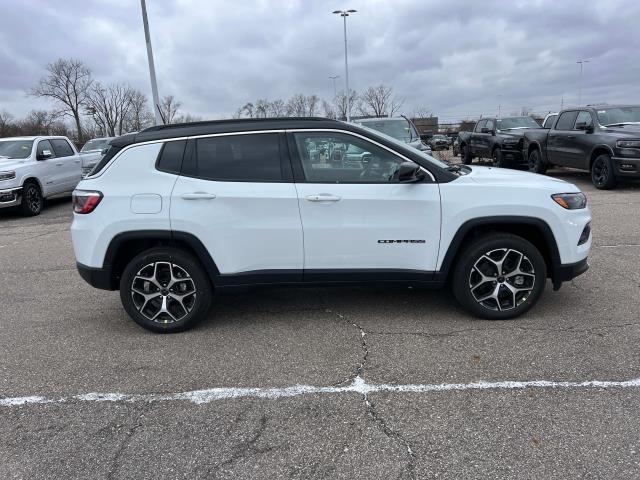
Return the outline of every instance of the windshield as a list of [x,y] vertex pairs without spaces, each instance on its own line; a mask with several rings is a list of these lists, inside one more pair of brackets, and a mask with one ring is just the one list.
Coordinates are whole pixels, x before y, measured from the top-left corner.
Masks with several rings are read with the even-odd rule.
[[600,124],[606,126],[614,124],[627,123],[640,123],[640,106],[636,106],[632,107],[601,108],[597,110],[597,116]]
[[403,142],[408,143],[419,139],[419,135],[413,126],[406,119],[375,119],[377,120],[356,121],[358,124],[385,134]]
[[26,159],[30,156],[33,144],[33,140],[7,140],[5,141],[0,141],[0,158]]
[[89,141],[82,147],[81,152],[85,152],[101,150],[104,148],[107,148],[110,140],[108,137],[103,139],[94,139]]
[[531,117],[527,116],[525,117],[517,117],[505,118],[497,120],[497,130],[503,130],[519,128],[540,128],[540,125]]
[[406,145],[406,142],[397,139],[385,133],[373,128],[369,128],[368,124],[365,126],[363,123],[358,125],[365,130],[373,131],[376,135],[384,137],[387,141],[400,147],[405,149],[408,148],[415,154],[417,154],[423,159],[440,168],[447,169],[449,165],[417,149],[415,149]]

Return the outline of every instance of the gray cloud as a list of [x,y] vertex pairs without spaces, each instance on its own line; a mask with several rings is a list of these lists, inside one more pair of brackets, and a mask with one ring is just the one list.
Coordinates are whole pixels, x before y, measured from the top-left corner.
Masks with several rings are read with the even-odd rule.
[[[579,58],[588,58],[583,81],[583,101],[640,103],[637,20],[640,16],[640,2],[629,0],[594,2],[567,0],[457,2],[453,1],[401,0],[397,1],[365,0],[338,1],[284,0],[225,1],[221,0],[147,0],[160,94],[172,94],[182,101],[184,111],[211,118],[231,115],[242,103],[259,98],[286,98],[298,92],[331,98],[333,89],[329,75],[340,75],[339,86],[344,82],[342,20],[329,12],[339,8],[354,8],[359,11],[348,20],[351,86],[358,90],[372,84],[384,83],[393,86],[398,95],[405,98],[405,113],[423,105],[446,120],[495,113],[499,102],[507,114],[526,106],[540,113],[559,108],[562,97],[565,105],[577,103]],[[38,81],[46,64],[64,56],[83,59],[102,82],[123,81],[148,92],[149,81],[138,0],[69,0],[62,2],[0,0],[3,15],[0,41],[0,107],[20,116],[32,108],[48,107],[43,101],[26,97],[25,92]]]

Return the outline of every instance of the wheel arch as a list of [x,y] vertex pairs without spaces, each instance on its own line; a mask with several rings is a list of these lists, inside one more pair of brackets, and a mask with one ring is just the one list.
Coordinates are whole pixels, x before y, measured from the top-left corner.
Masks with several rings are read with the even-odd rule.
[[535,217],[517,216],[493,216],[473,219],[468,221],[461,225],[453,237],[443,258],[440,270],[436,275],[443,281],[447,280],[463,249],[464,245],[476,238],[491,233],[511,233],[524,238],[536,246],[545,260],[547,268],[547,276],[555,280],[561,264],[557,243],[551,227],[543,220]]
[[30,175],[26,176],[22,179],[22,186],[23,188],[25,184],[29,182],[34,183],[38,186],[42,195],[44,196],[44,192],[43,187],[40,181],[37,177]]
[[111,241],[104,256],[103,269],[108,271],[111,290],[118,290],[120,278],[127,264],[138,254],[151,248],[162,246],[169,246],[184,250],[199,260],[206,271],[213,285],[219,273],[217,266],[209,253],[200,240],[193,235],[185,232],[157,230],[143,230],[119,233]]
[[613,156],[614,154],[613,149],[608,145],[600,144],[602,145],[597,145],[593,148],[589,157],[589,170],[591,170],[593,163],[597,157],[603,154],[607,154]]

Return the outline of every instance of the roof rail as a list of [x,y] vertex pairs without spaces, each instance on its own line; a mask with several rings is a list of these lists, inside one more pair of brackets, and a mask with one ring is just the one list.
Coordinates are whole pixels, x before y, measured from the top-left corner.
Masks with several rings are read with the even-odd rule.
[[143,130],[139,133],[146,132],[150,132],[178,128],[201,126],[218,125],[245,122],[257,122],[290,121],[294,120],[299,121],[331,121],[332,119],[320,117],[268,117],[266,118],[248,118],[232,119],[212,120],[192,122],[177,123],[173,124],[156,125]]

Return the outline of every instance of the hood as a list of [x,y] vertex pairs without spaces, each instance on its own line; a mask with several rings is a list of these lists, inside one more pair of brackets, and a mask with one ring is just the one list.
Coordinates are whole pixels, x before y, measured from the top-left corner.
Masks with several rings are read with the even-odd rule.
[[501,186],[535,188],[541,188],[553,191],[553,193],[563,193],[578,192],[581,190],[574,185],[566,181],[542,175],[505,168],[501,168],[477,166],[471,166],[471,173],[462,178],[468,178],[476,183],[497,186]]
[[9,170],[11,170],[18,167],[26,162],[26,159],[14,159],[0,158],[0,171]]

